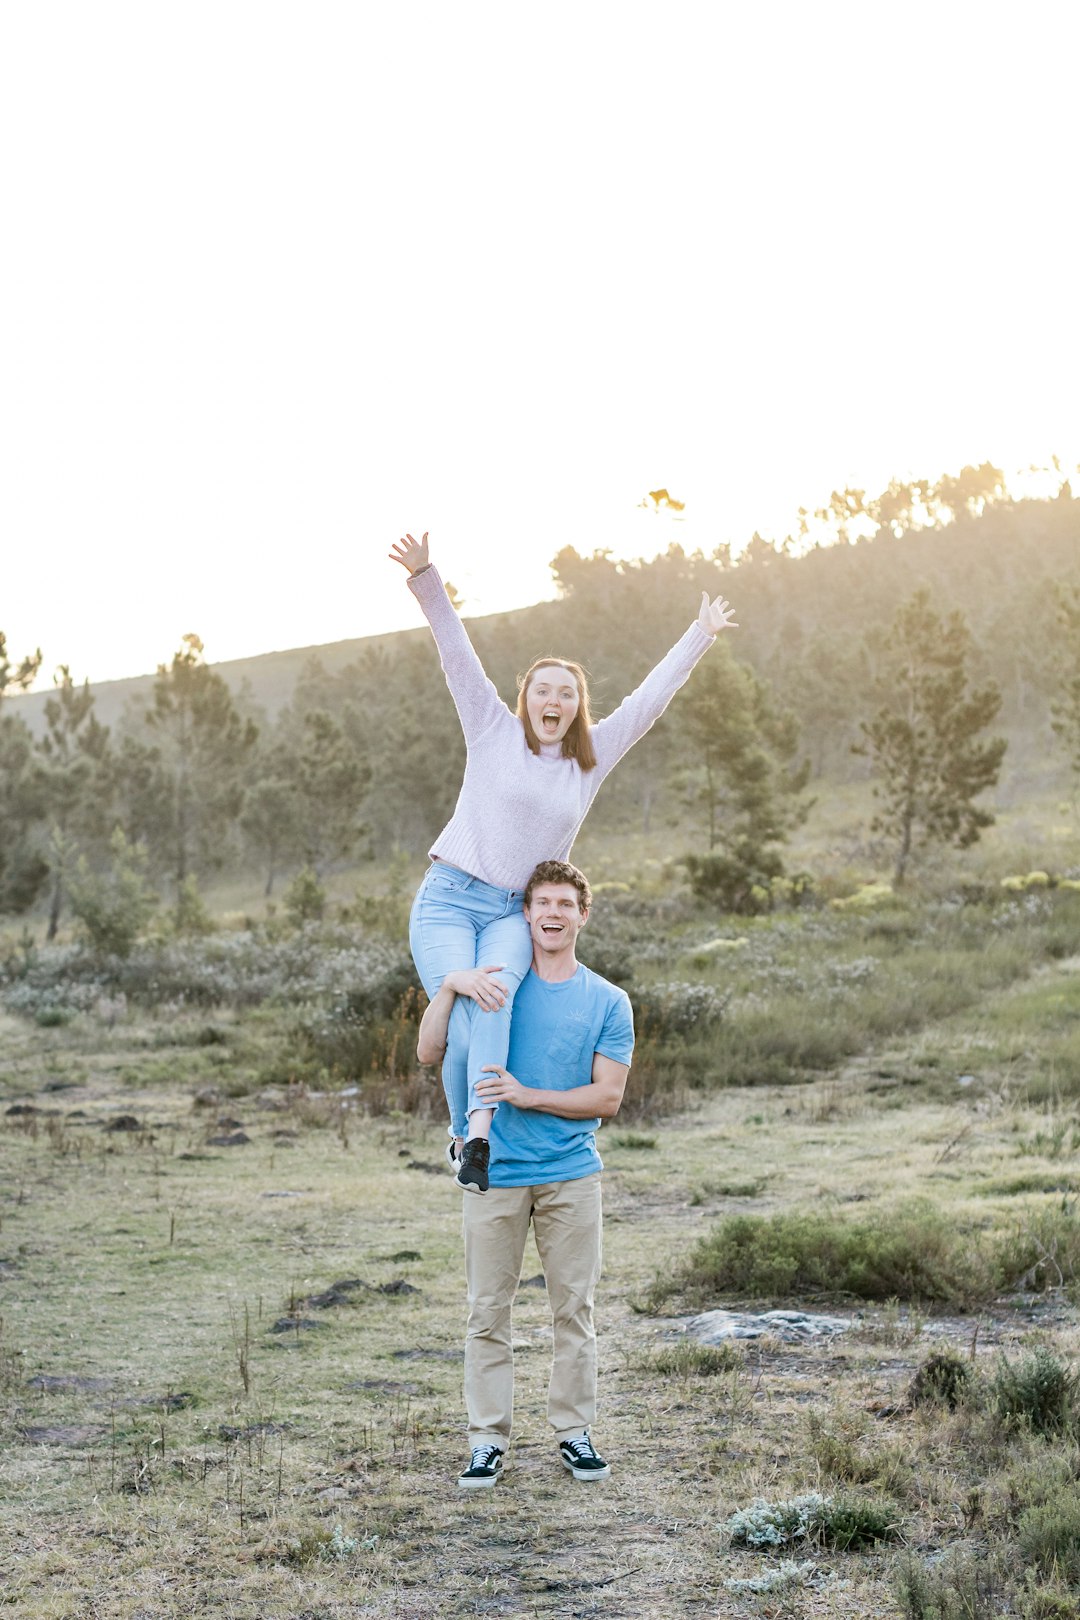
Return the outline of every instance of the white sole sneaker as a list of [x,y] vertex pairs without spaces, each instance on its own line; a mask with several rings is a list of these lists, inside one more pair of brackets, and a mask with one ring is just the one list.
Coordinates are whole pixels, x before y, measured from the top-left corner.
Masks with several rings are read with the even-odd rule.
[[493,1488],[502,1476],[503,1468],[503,1460],[500,1456],[496,1464],[494,1472],[478,1477],[470,1477],[468,1471],[459,1476],[457,1483],[460,1488],[475,1489]]

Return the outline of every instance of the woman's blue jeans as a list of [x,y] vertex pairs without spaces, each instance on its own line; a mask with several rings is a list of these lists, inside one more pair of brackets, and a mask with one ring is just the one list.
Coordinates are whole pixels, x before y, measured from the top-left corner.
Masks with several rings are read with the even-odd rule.
[[486,1064],[507,1065],[513,996],[532,963],[531,933],[523,911],[523,892],[496,888],[445,862],[432,863],[415,897],[410,918],[410,946],[417,971],[429,998],[434,996],[448,972],[503,963],[497,975],[508,991],[505,1003],[496,1011],[484,1011],[471,997],[457,996],[452,1010],[443,1067],[443,1084],[450,1113],[450,1131],[453,1136],[468,1137],[468,1112],[492,1106],[477,1095],[475,1089]]

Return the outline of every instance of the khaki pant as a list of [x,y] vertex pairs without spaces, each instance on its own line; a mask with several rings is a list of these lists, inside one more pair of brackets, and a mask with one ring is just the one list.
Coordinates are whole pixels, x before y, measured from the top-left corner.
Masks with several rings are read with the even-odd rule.
[[517,1289],[530,1220],[543,1268],[553,1320],[554,1352],[549,1388],[548,1416],[558,1441],[582,1433],[595,1419],[597,1377],[593,1298],[603,1259],[600,1173],[580,1179],[521,1188],[490,1188],[485,1195],[464,1197],[464,1224],[468,1311],[465,1357],[465,1390],[470,1446],[496,1444],[506,1450],[510,1439],[513,1407],[512,1304]]

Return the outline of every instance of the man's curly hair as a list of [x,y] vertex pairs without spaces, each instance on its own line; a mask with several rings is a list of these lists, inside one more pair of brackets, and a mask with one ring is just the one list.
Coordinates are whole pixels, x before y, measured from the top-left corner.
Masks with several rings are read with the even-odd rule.
[[585,913],[591,909],[592,893],[588,880],[580,869],[570,863],[556,860],[547,860],[539,863],[529,878],[524,895],[524,906],[529,907],[534,889],[543,884],[572,884],[578,892],[580,910]]

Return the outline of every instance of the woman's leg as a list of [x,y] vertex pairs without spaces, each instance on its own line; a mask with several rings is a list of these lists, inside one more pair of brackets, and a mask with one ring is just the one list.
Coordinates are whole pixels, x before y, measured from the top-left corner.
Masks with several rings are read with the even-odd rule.
[[508,1055],[513,999],[532,962],[532,940],[528,923],[520,906],[515,910],[491,922],[480,931],[477,940],[477,964],[502,963],[498,976],[506,988],[506,998],[499,1010],[485,1011],[474,1001],[458,998],[470,1025],[467,1067],[469,1136],[488,1135],[492,1111],[476,1093],[476,1086],[488,1064],[505,1067]]
[[[478,921],[470,914],[469,887],[455,888],[452,881],[432,866],[414,898],[410,919],[410,947],[419,977],[429,998],[436,994],[447,972],[476,965]],[[468,1048],[472,1029],[459,997],[452,1010],[442,1071],[443,1087],[448,1106],[452,1135],[466,1135],[468,1104]]]

